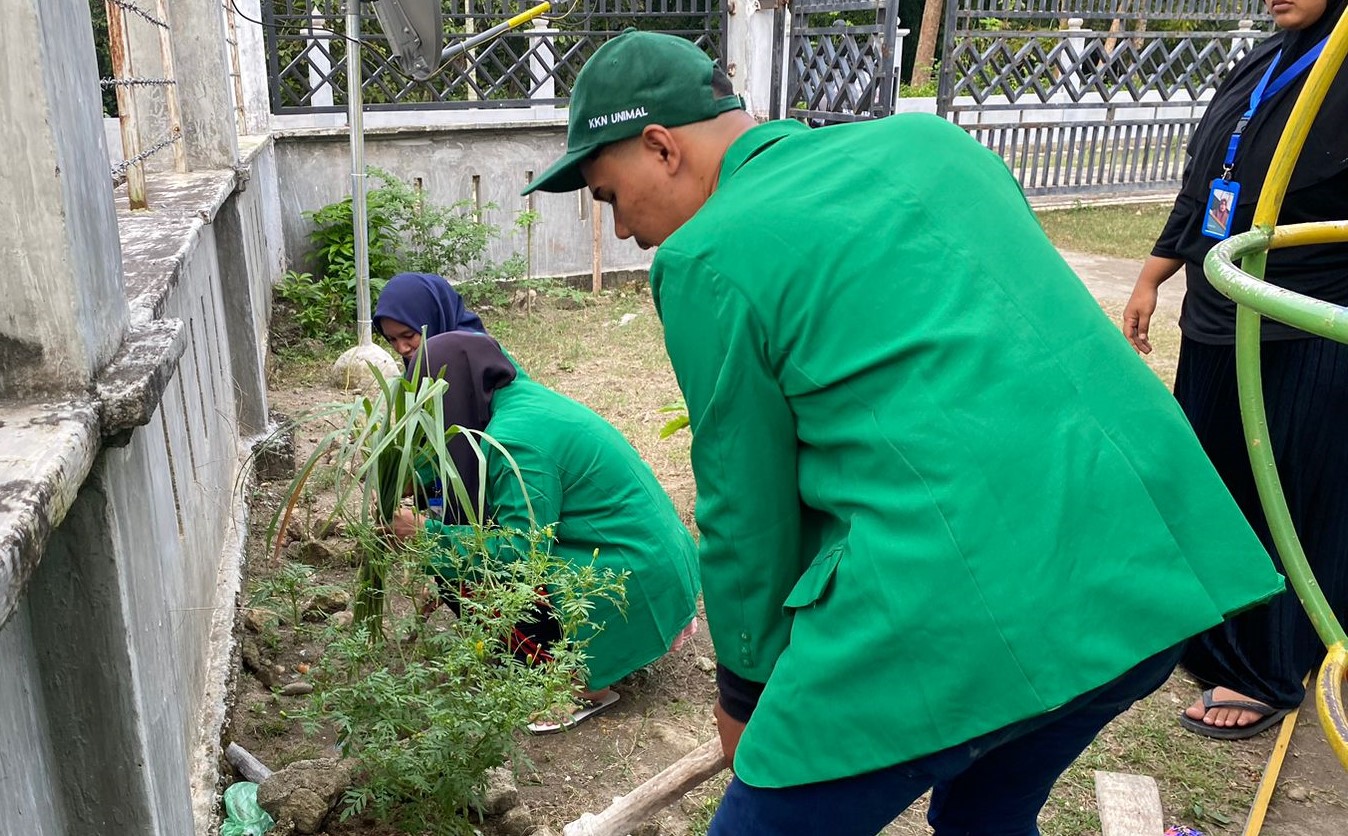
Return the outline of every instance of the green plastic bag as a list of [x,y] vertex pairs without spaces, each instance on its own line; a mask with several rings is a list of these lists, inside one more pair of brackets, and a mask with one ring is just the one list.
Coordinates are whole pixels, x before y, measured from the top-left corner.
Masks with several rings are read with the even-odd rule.
[[223,799],[226,812],[226,818],[220,828],[220,836],[264,836],[275,823],[271,816],[257,804],[258,785],[250,782],[237,782],[226,789]]

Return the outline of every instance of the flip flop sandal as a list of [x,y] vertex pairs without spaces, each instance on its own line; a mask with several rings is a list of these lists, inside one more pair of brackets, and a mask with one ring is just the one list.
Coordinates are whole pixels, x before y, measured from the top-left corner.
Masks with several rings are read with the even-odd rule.
[[599,701],[583,700],[577,700],[578,710],[573,711],[568,717],[559,722],[545,721],[541,720],[529,723],[526,728],[529,733],[537,735],[554,734],[572,729],[581,722],[606,710],[617,703],[621,696],[615,691],[611,691]]
[[1196,720],[1181,712],[1179,719],[1181,726],[1187,730],[1206,737],[1224,740],[1237,740],[1246,739],[1257,735],[1278,723],[1289,713],[1292,709],[1277,709],[1260,702],[1244,700],[1214,700],[1212,688],[1203,691],[1201,697],[1205,712],[1214,708],[1234,708],[1254,712],[1260,715],[1260,719],[1253,723],[1242,726],[1221,727],[1210,725],[1201,720]]

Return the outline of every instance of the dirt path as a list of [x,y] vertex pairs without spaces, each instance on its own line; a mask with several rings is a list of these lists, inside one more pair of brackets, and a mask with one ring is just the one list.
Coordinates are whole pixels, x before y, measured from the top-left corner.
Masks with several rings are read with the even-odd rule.
[[1338,761],[1329,746],[1316,714],[1314,693],[1310,693],[1304,702],[1267,816],[1263,831],[1268,836],[1338,836],[1348,833],[1348,773]]

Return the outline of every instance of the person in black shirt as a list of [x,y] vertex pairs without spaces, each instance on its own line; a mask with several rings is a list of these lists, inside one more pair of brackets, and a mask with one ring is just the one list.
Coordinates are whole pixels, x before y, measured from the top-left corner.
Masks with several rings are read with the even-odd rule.
[[[1122,317],[1123,333],[1141,354],[1151,352],[1148,332],[1160,285],[1183,266],[1188,286],[1180,317],[1182,338],[1174,391],[1210,458],[1272,555],[1276,555],[1253,480],[1239,413],[1235,366],[1235,304],[1212,287],[1203,273],[1203,260],[1214,244],[1210,208],[1238,182],[1236,200],[1228,206],[1231,233],[1249,230],[1265,176],[1314,54],[1343,14],[1347,0],[1265,0],[1280,31],[1252,50],[1222,83],[1193,134],[1182,187],[1169,218],[1143,268]],[[1262,326],[1262,374],[1272,442],[1293,520],[1318,581],[1341,620],[1348,612],[1348,431],[1348,347],[1266,319]],[[1303,678],[1324,652],[1306,614],[1290,590],[1270,603],[1239,615],[1191,641],[1182,663],[1209,689],[1180,716],[1184,727],[1206,736],[1234,739],[1252,736],[1273,725],[1304,698]],[[1348,219],[1348,147],[1341,130],[1348,108],[1348,67],[1339,71],[1313,125],[1290,182],[1277,224]],[[1340,305],[1348,305],[1348,243],[1279,249],[1268,254],[1266,278],[1270,283]],[[1246,120],[1234,155],[1228,149],[1242,119]]]

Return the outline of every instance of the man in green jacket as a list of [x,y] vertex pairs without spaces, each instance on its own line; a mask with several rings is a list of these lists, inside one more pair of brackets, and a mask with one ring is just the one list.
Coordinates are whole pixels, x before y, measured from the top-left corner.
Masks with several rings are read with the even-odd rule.
[[652,290],[692,426],[703,595],[718,659],[718,727],[736,773],[712,826],[712,834],[873,834],[931,787],[930,819],[938,834],[1030,834],[1054,780],[1111,719],[1166,680],[1184,639],[1282,590],[1284,584],[1224,488],[1164,385],[1140,362],[1045,237],[1004,163],[958,128],[930,115],[906,115],[815,130],[793,122],[755,123],[711,61],[686,40],[632,30],[606,43],[581,70],[571,98],[567,154],[530,187],[560,192],[585,187],[612,206],[616,235],[659,248],[651,270]]

